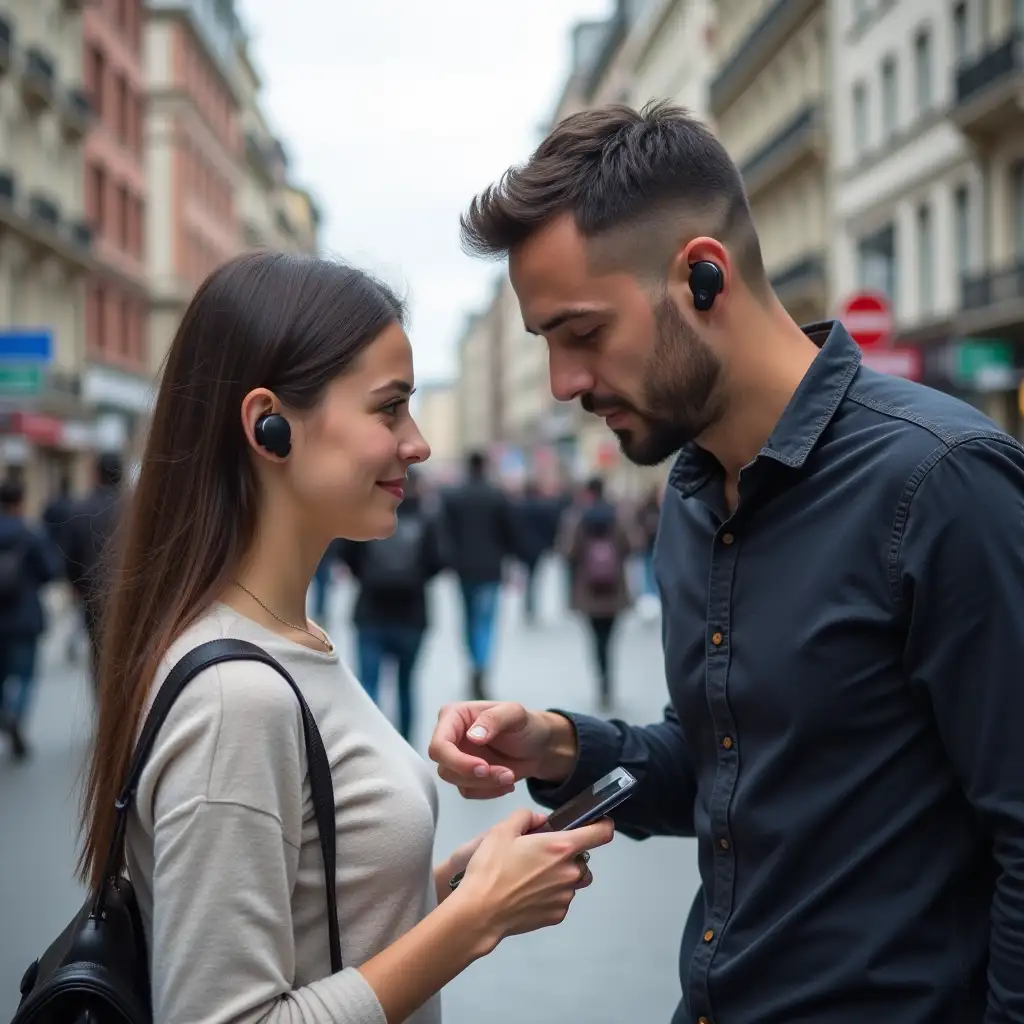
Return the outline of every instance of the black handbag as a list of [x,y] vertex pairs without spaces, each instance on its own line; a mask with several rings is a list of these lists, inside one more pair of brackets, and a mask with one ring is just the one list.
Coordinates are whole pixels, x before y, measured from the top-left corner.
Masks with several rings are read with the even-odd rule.
[[27,969],[21,984],[22,999],[11,1024],[152,1024],[148,955],[137,901],[130,883],[123,874],[125,837],[128,812],[147,759],[162,723],[182,689],[203,669],[224,661],[242,660],[263,662],[276,670],[292,688],[300,704],[313,803],[325,871],[328,927],[332,973],[342,970],[336,899],[336,839],[333,783],[326,751],[315,720],[298,686],[286,670],[262,648],[243,640],[221,639],[205,643],[188,653],[174,666],[158,692],[135,749],[126,780],[116,804],[116,825],[100,890],[91,894],[77,915],[47,951]]

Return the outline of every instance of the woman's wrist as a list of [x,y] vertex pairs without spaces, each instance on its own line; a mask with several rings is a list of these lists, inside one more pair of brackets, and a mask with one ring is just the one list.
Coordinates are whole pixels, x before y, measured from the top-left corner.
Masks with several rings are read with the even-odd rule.
[[436,901],[439,906],[452,892],[449,883],[451,878],[456,873],[450,857],[434,867],[433,874],[436,893]]
[[486,956],[496,948],[503,936],[494,919],[494,915],[477,899],[470,889],[461,886],[453,891],[449,889],[449,897],[440,911],[450,915],[461,937],[468,942],[468,948],[473,960]]

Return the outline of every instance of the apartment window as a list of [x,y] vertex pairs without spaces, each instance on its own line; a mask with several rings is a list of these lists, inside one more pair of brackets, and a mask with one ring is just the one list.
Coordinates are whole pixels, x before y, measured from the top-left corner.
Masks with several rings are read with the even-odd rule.
[[868,131],[868,101],[866,85],[858,82],[853,91],[853,115],[854,147],[855,153],[859,156],[866,152],[869,138]]
[[87,220],[95,226],[98,224],[101,201],[102,179],[102,169],[96,165],[92,165],[87,168],[86,177],[85,200],[85,212]]
[[96,48],[91,48],[88,55],[86,68],[87,86],[91,94],[91,100],[96,115],[99,120],[103,119],[105,106],[104,101],[104,93],[106,73],[106,63],[102,51]]
[[123,76],[117,76],[115,87],[116,117],[116,129],[118,140],[123,144],[127,145],[129,140],[129,103],[130,99],[127,81]]
[[131,198],[127,187],[121,185],[117,191],[118,242],[123,251],[128,251],[130,247],[130,222]]
[[934,237],[931,207],[926,204],[919,207],[917,214],[918,258],[918,289],[919,309],[922,314],[932,313],[934,300]]
[[917,36],[915,42],[915,61],[916,103],[918,114],[925,114],[931,109],[933,102],[932,36],[930,29],[923,29]]
[[101,237],[107,235],[107,219],[108,213],[107,190],[107,178],[104,168],[95,165],[92,172],[92,184],[90,190],[93,197],[93,208],[92,212],[93,226],[97,234]]
[[886,139],[890,138],[896,133],[898,122],[898,90],[896,61],[894,57],[889,57],[883,61],[881,74],[882,82],[882,93],[881,97],[883,134]]
[[955,257],[957,268],[960,274],[964,274],[970,270],[972,261],[970,191],[965,184],[956,189],[954,196],[954,224],[956,251]]
[[96,343],[98,349],[103,350],[107,348],[108,334],[106,299],[106,293],[103,286],[97,286],[95,290],[95,309]]
[[1024,161],[1015,164],[1011,172],[1014,234],[1015,255],[1019,264],[1024,261]]
[[128,356],[132,354],[132,344],[134,332],[134,311],[132,301],[128,298],[122,299],[122,319],[121,350],[123,355]]
[[863,289],[881,292],[887,296],[895,309],[898,300],[897,279],[896,242],[894,225],[890,224],[873,235],[862,238],[858,244],[858,266],[859,286]]
[[145,208],[142,200],[137,198],[133,203],[132,234],[130,248],[132,253],[140,259],[143,255],[143,221]]
[[956,63],[960,63],[967,58],[969,45],[968,10],[966,1],[955,4],[952,17],[953,25],[953,35],[954,57]]

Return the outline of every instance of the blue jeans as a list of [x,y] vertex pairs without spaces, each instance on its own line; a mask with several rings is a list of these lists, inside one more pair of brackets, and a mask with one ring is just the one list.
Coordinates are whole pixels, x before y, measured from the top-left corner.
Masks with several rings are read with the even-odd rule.
[[657,596],[658,593],[653,564],[653,551],[647,551],[642,556],[643,576],[644,594],[651,595]]
[[361,681],[368,694],[379,706],[379,684],[382,665],[386,659],[395,662],[399,719],[398,730],[406,740],[411,740],[414,711],[412,680],[422,642],[424,631],[418,629],[398,626],[358,626],[357,631],[357,654]]
[[0,637],[0,711],[5,717],[9,716],[16,724],[21,724],[26,717],[36,678],[36,658],[38,646],[38,637]]
[[486,672],[490,664],[492,652],[500,583],[478,583],[462,581],[461,586],[464,614],[464,633],[466,646],[474,671]]

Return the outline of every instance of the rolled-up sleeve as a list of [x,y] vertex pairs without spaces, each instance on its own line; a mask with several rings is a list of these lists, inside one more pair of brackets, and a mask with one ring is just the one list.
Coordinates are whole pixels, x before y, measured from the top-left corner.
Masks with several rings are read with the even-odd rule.
[[992,905],[986,1024],[1024,1020],[1024,743],[1020,740],[1024,731],[1024,450],[1007,438],[981,436],[934,454],[916,473],[898,513],[891,570],[895,596],[909,618],[904,660],[910,680],[928,695],[952,769],[991,840],[998,873]]
[[638,779],[633,795],[611,813],[618,831],[637,840],[655,836],[694,836],[695,777],[680,724],[674,709],[669,705],[661,722],[645,726],[634,726],[617,720],[609,721],[563,711],[556,711],[572,722],[577,733],[578,755],[573,772],[563,784],[555,787],[532,780],[529,785],[531,796],[543,806],[554,809],[617,767],[623,767]]

